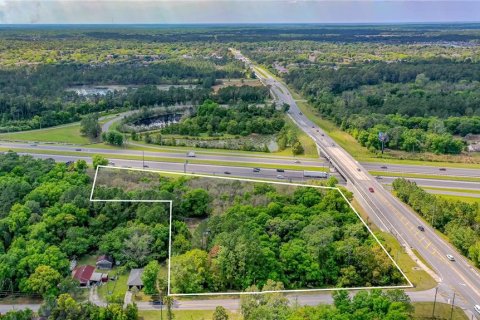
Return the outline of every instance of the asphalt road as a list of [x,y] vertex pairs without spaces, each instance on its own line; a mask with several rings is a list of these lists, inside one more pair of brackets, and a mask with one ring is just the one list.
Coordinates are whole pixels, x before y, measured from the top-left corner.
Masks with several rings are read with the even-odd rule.
[[[173,310],[213,310],[218,306],[222,306],[229,310],[240,310],[240,299],[236,297],[231,298],[219,299],[202,299],[180,300],[174,300]],[[320,293],[306,294],[291,294],[287,295],[288,299],[293,303],[297,303],[301,305],[314,306],[321,304],[329,304],[334,303],[330,292],[321,292]],[[0,315],[11,310],[30,309],[37,312],[40,307],[40,304],[0,304]],[[412,302],[426,302],[431,301],[435,293],[435,289],[418,292],[407,292]],[[162,308],[158,305],[155,305],[149,302],[137,302],[137,307],[141,310],[159,310]],[[442,301],[440,295],[438,301]]]
[[[305,178],[302,170],[285,170],[285,172],[277,172],[276,169],[261,169],[260,172],[253,172],[253,169],[248,167],[223,166],[215,165],[193,164],[186,165],[183,163],[169,162],[145,161],[145,170],[151,170],[172,171],[194,173],[214,175],[243,177],[246,178],[271,179],[281,181],[292,181],[299,182],[313,179],[311,178]],[[91,164],[91,157],[38,154],[32,153],[31,152],[25,153],[19,152],[19,154],[26,154],[31,155],[37,158],[44,159],[51,158],[58,162],[63,162],[74,161],[82,159]],[[113,162],[113,166],[127,168],[142,168],[144,162],[137,160],[109,159]]]
[[[381,186],[379,182],[368,173],[367,169],[333,141],[323,130],[319,128],[302,114],[286,86],[271,77],[265,77],[252,66],[259,78],[270,87],[272,92],[279,101],[290,105],[289,115],[303,131],[310,135],[319,146],[323,154],[348,181],[348,185],[376,225],[383,230],[391,233],[399,240],[401,244],[416,249],[434,270],[441,279],[438,290],[443,294],[453,297],[454,292],[456,304],[468,310],[470,315],[477,316],[474,312],[473,306],[480,303],[480,273],[449,244],[435,233],[430,227],[426,227],[425,232],[418,231],[417,226],[423,224],[417,215]],[[445,254],[451,254],[456,258],[455,262],[450,261],[446,258]],[[367,191],[370,187],[374,189],[374,193]]]
[[33,154],[36,150],[60,152],[67,152],[100,153],[115,160],[115,156],[124,156],[151,157],[176,159],[195,160],[216,161],[225,163],[234,162],[239,162],[251,164],[252,166],[263,164],[277,164],[281,165],[298,166],[298,170],[303,170],[302,166],[321,167],[329,166],[327,162],[323,161],[303,159],[297,159],[286,157],[282,157],[254,156],[245,154],[225,155],[197,152],[195,158],[187,158],[185,152],[175,151],[158,152],[156,151],[144,151],[120,149],[96,148],[54,144],[40,144],[20,142],[10,142],[0,141],[0,147],[16,149],[29,149]]

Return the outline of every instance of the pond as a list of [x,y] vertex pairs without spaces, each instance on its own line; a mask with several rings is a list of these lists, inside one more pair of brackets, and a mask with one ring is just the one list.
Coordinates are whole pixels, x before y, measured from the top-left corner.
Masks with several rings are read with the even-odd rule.
[[129,127],[138,132],[154,130],[163,128],[169,125],[179,122],[183,115],[182,113],[170,113],[172,114],[156,115],[151,117],[138,120],[130,124]]

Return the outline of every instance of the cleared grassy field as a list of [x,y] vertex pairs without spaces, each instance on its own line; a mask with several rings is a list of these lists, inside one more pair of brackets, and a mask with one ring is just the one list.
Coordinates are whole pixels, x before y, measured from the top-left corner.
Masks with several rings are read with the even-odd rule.
[[[174,313],[174,320],[211,320],[213,315],[214,310],[176,310],[172,313]],[[140,319],[147,320],[156,320],[160,319],[160,311],[148,310],[140,310],[139,313]],[[229,320],[241,320],[242,316],[238,313],[230,312],[229,313]],[[166,313],[167,312],[163,311],[163,319],[166,319]]]
[[452,318],[450,318],[451,310],[451,305],[443,303],[436,303],[434,317],[432,317],[433,306],[433,302],[418,302],[414,303],[415,311],[412,317],[416,320],[467,320],[469,319],[461,308],[455,306],[453,310]]
[[91,141],[86,137],[82,136],[80,132],[80,124],[80,123],[44,129],[34,130],[22,132],[8,133],[0,134],[0,139],[7,140],[32,141],[45,142],[73,143],[71,144],[87,144]]

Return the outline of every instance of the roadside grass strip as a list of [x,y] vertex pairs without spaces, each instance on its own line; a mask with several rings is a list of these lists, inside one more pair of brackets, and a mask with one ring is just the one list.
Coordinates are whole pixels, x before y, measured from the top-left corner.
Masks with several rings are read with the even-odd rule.
[[406,173],[396,172],[374,171],[369,171],[370,174],[375,176],[398,177],[412,178],[423,179],[437,180],[454,181],[478,182],[480,182],[480,177],[455,176],[445,175],[432,175],[426,174]]
[[[232,295],[263,294],[276,292],[291,293],[349,290],[393,289],[404,289],[414,287],[412,283],[368,225],[347,198],[340,188],[336,187],[330,187],[283,182],[274,182],[266,180],[257,180],[242,178],[213,176],[209,175],[184,173],[157,170],[128,168],[121,168],[109,166],[98,166],[96,170],[90,195],[90,202],[123,202],[164,203],[169,206],[169,215],[168,219],[169,223],[169,235],[168,258],[167,295],[180,297],[199,296],[215,296]],[[406,284],[387,286],[380,286],[374,287],[370,286],[360,287],[330,288],[317,288],[285,290],[245,292],[246,291],[224,292],[172,293],[171,278],[172,236],[172,230],[173,200],[137,199],[99,199],[95,197],[95,189],[97,185],[107,187],[115,180],[117,184],[126,181],[130,190],[134,189],[133,176],[126,177],[133,172],[139,172],[152,175],[157,175],[171,177],[189,177],[198,179],[213,180],[225,182],[230,181],[233,183],[266,183],[282,189],[289,190],[299,187],[306,187],[330,190],[334,190],[338,192],[358,218],[373,239],[388,257],[392,264],[400,273],[403,277]]]

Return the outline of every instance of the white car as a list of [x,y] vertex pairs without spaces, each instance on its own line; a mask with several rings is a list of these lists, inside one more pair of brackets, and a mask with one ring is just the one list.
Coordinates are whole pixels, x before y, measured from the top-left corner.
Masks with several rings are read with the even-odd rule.
[[455,261],[455,259],[453,255],[449,254],[446,255],[446,256],[448,260],[453,261]]
[[480,314],[480,305],[475,305],[474,308],[476,312]]
[[277,175],[277,177],[276,175],[277,179],[284,179],[286,178],[282,175]]

